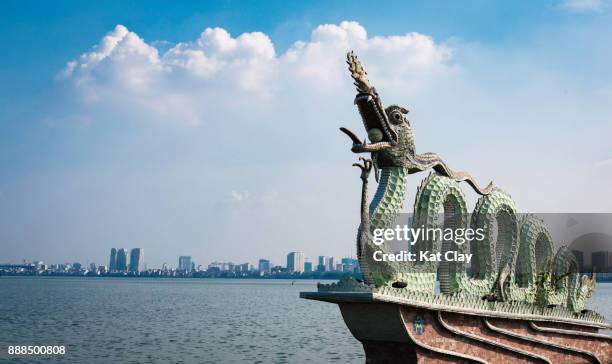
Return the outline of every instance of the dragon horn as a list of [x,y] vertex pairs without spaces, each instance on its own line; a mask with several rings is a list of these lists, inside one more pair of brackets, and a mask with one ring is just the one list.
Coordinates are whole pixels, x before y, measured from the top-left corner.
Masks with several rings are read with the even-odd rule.
[[354,85],[356,86],[358,93],[372,93],[372,87],[367,78],[367,74],[363,67],[358,58],[353,51],[347,53],[347,63],[349,67],[349,71],[351,72],[351,76],[354,80]]

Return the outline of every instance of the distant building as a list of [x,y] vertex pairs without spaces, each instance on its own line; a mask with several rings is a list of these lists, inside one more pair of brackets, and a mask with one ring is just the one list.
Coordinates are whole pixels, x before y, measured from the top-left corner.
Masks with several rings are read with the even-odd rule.
[[208,265],[208,269],[213,269],[221,271],[219,272],[228,271],[234,271],[234,264],[230,262],[213,262]]
[[303,252],[290,252],[287,256],[287,270],[290,272],[298,272],[300,273],[304,271],[304,268],[305,256]]
[[312,271],[312,262],[308,261],[307,260],[304,264],[304,272],[309,273],[313,272]]
[[360,272],[358,260],[353,258],[346,258],[346,257],[341,259],[342,267],[342,271],[345,272],[354,273],[358,273]]
[[207,274],[211,275],[209,276],[214,276],[218,275],[221,271],[219,268],[219,267],[209,265],[207,270]]
[[600,251],[592,253],[592,264],[593,270],[599,273],[603,273],[612,272],[612,252],[608,251]]
[[335,270],[338,272],[343,272],[343,265],[341,263],[337,263],[335,267]]
[[233,269],[233,273],[234,272],[238,274],[246,273],[250,272],[250,267],[249,263],[242,263],[244,264],[240,264],[234,265]]
[[178,270],[183,271],[190,271],[191,267],[191,256],[180,256],[179,259]]
[[117,267],[116,262],[117,255],[117,251],[114,247],[113,249],[112,247],[110,255],[109,270],[112,271],[116,270]]
[[353,258],[352,258],[345,257],[341,259],[341,263],[344,264],[357,264],[358,260]]
[[319,272],[323,272],[326,271],[326,257],[324,256],[319,256],[318,259],[317,271]]
[[93,272],[96,272],[97,271],[97,267],[95,263],[91,262],[93,263],[90,263],[90,265],[89,270]]
[[77,271],[81,270],[82,266],[81,263],[76,262],[72,264],[72,269],[76,271]]
[[142,248],[133,248],[130,253],[130,258],[129,271],[132,272],[139,272],[143,271],[144,261],[144,252]]
[[127,269],[127,250],[123,248],[122,248],[117,251],[116,260],[116,270],[121,271],[126,271]]
[[335,270],[334,259],[333,257],[328,257],[327,264],[327,271],[333,271]]
[[578,250],[572,250],[572,252],[574,255],[578,264],[579,272],[584,272],[584,254],[582,251]]
[[271,272],[271,268],[270,261],[265,259],[259,259],[258,268],[259,272],[268,274]]

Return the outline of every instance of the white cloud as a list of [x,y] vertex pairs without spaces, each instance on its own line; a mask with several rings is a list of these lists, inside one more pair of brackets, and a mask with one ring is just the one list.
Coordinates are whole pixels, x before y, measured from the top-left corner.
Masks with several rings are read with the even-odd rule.
[[562,9],[572,12],[584,13],[589,12],[599,12],[603,10],[605,6],[604,0],[563,0],[560,5]]
[[284,53],[278,55],[269,36],[259,32],[246,33],[233,37],[223,28],[206,28],[197,40],[176,44],[161,55],[153,43],[149,44],[122,25],[118,25],[91,50],[68,62],[61,76],[73,83],[85,102],[100,105],[108,104],[113,110],[146,115],[143,119],[156,120],[173,120],[195,125],[213,121],[219,117],[212,111],[238,107],[263,108],[257,102],[270,102],[276,96],[298,99],[306,92],[316,90],[318,94],[336,93],[340,90],[347,90],[350,84],[344,61],[344,52],[353,49],[366,61],[367,68],[377,72],[377,83],[386,87],[393,85],[410,85],[414,89],[424,87],[432,77],[438,76],[448,71],[452,53],[449,47],[437,43],[430,37],[417,33],[386,37],[368,37],[366,30],[358,23],[345,21],[337,25],[331,24],[321,25],[314,29],[309,40],[296,42]]
[[73,78],[78,86],[91,87],[90,83],[100,82],[100,78],[108,78],[116,80],[118,85],[130,89],[142,89],[149,85],[152,78],[156,76],[156,72],[161,71],[163,66],[160,62],[158,51],[155,47],[149,45],[135,33],[131,32],[125,27],[121,25],[117,25],[114,30],[103,37],[99,44],[93,47],[92,51],[81,55],[78,60],[69,62],[63,73],[65,78]]
[[296,42],[281,58],[287,72],[293,73],[293,78],[309,84],[315,84],[319,87],[328,88],[345,83],[347,74],[343,56],[346,51],[355,50],[364,61],[367,70],[376,74],[376,85],[387,86],[400,82],[404,85],[423,86],[431,76],[446,74],[453,51],[445,45],[435,43],[431,37],[413,32],[401,36],[375,37],[368,37],[365,29],[357,23],[345,21],[337,25],[320,25],[313,31],[310,42]]
[[611,159],[607,159],[599,161],[595,163],[595,168],[604,170],[607,172],[608,172],[612,171],[612,157]]
[[248,191],[238,191],[232,190],[230,193],[230,200],[233,202],[242,202],[248,199],[250,194],[249,193]]
[[270,73],[274,70],[275,52],[272,42],[265,34],[257,32],[253,33],[245,33],[233,39],[228,32],[221,28],[207,28],[195,42],[181,43],[169,50],[164,56],[163,61],[169,66],[175,69],[185,69],[189,75],[206,79],[217,77],[228,80],[241,89],[256,92],[269,82]]

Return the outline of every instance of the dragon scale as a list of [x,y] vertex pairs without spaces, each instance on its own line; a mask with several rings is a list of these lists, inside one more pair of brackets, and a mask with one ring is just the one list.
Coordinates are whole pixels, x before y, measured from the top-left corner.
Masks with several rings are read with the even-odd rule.
[[[357,248],[360,266],[364,273],[364,277],[368,283],[376,283],[371,277],[377,277],[383,279],[382,277],[391,275],[400,269],[399,265],[383,266],[384,269],[380,270],[369,268],[373,265],[367,261],[366,257],[372,256],[373,250],[381,250],[388,254],[388,251],[385,246],[375,247],[368,243],[372,238],[373,233],[375,229],[383,229],[391,225],[399,213],[404,203],[406,192],[406,185],[408,173],[407,169],[400,167],[384,167],[380,173],[380,178],[376,192],[369,206],[367,214],[370,218],[362,223],[359,230],[357,242],[358,242]],[[367,184],[364,188],[363,203],[363,208],[365,209],[367,198]],[[362,211],[362,216],[365,212],[366,211]]]

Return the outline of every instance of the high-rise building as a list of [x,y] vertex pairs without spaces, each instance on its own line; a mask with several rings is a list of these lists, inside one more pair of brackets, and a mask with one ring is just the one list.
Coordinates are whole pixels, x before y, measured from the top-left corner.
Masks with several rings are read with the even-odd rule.
[[113,249],[112,247],[110,255],[109,270],[112,271],[116,270],[116,265],[117,251],[114,247]]
[[117,251],[116,262],[116,270],[121,271],[126,271],[127,269],[127,249],[122,248]]
[[319,256],[318,259],[317,271],[320,272],[324,272],[326,269],[326,257],[324,256]]
[[132,272],[140,272],[143,270],[144,260],[144,252],[142,248],[133,248],[130,253],[130,258],[129,271]]
[[263,273],[269,274],[271,271],[270,261],[265,259],[259,259],[258,268],[260,274]]
[[592,269],[599,273],[607,273],[612,271],[612,252],[608,251],[599,251],[592,253]]
[[335,270],[334,257],[328,257],[327,264],[327,271],[333,271]]
[[218,270],[222,272],[227,271],[234,271],[234,264],[230,262],[213,262],[208,265],[208,269],[213,269]]
[[185,271],[190,271],[191,267],[191,256],[181,256],[180,255],[179,260],[178,270]]
[[313,272],[312,271],[312,262],[308,261],[305,261],[304,266],[304,272],[309,273]]
[[358,264],[358,260],[353,258],[352,258],[345,257],[341,259],[341,263],[344,264],[350,265],[351,264]]
[[298,272],[300,273],[304,271],[305,254],[302,252],[290,252],[287,256],[287,269],[291,272]]
[[353,258],[348,258],[346,257],[341,259],[342,266],[342,270],[345,272],[351,272],[358,273],[360,272],[358,260]]
[[233,271],[236,273],[246,273],[250,272],[250,267],[249,263],[242,263],[244,264],[240,264],[234,265]]

